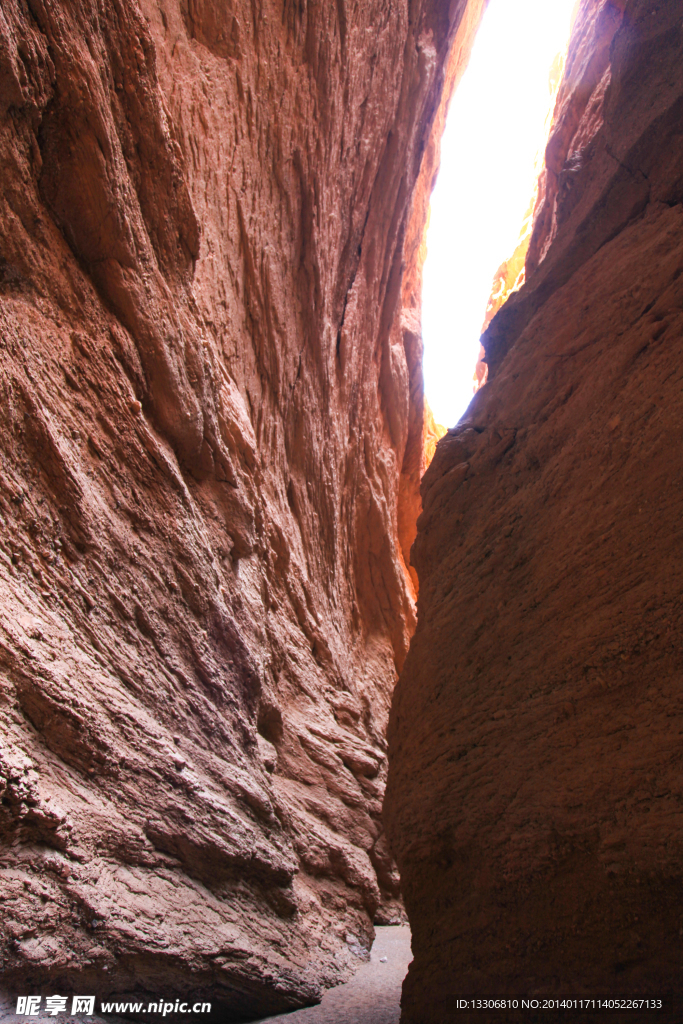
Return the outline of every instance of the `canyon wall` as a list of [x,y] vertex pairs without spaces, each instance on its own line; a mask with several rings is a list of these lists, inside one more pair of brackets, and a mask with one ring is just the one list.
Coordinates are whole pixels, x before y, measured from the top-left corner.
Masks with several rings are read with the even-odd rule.
[[461,421],[440,443],[422,485],[423,510],[412,555],[419,577],[418,625],[390,713],[386,820],[413,932],[414,956],[403,991],[403,1021],[428,1024],[452,1020],[523,1020],[521,1012],[455,1013],[455,997],[649,995],[680,993],[683,865],[682,451],[683,253],[683,6],[679,0],[582,0],[558,98],[523,286],[502,308],[483,337],[490,377]]
[[462,70],[486,0],[338,0],[334,4],[300,0],[5,0],[0,11],[0,685],[0,954],[3,984],[12,990],[207,997],[223,1021],[264,1015],[314,1001],[367,955],[374,922],[400,917],[399,880],[381,828],[389,703],[414,625],[414,589],[403,557],[414,537],[424,433],[419,322],[420,247],[447,97]]

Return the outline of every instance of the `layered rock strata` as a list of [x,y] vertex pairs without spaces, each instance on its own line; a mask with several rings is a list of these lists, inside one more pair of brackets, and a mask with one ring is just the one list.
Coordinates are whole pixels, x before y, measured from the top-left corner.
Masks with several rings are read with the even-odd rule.
[[[402,1020],[421,1024],[470,1019],[453,1009],[456,996],[662,996],[681,991],[680,938],[683,846],[681,617],[683,490],[681,387],[683,332],[683,11],[680,2],[582,0],[559,98],[523,288],[509,299],[483,337],[490,376],[460,423],[440,443],[422,486],[423,508],[413,555],[419,578],[418,627],[395,694],[389,733],[388,834],[400,868],[415,957],[404,987]],[[527,1020],[522,1013],[473,1014],[471,1020]]]
[[13,990],[208,998],[223,1021],[282,1011],[318,999],[323,987],[342,980],[369,948],[373,923],[399,914],[397,874],[383,835],[380,815],[386,772],[385,729],[392,690],[414,623],[413,587],[401,553],[414,526],[423,432],[419,328],[419,248],[446,97],[462,68],[485,0],[251,3],[246,0],[7,0],[0,11],[0,526],[0,882],[3,983]]

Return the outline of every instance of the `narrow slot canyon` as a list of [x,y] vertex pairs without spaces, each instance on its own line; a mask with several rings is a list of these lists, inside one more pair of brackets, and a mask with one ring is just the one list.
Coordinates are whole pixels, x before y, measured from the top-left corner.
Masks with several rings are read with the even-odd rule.
[[[683,5],[682,0],[577,0],[532,208],[495,278],[471,403],[440,429],[424,397],[422,307],[428,215],[449,106],[467,67],[488,0],[3,0],[0,13],[0,1019],[23,1020],[189,1020],[241,1024],[298,1011],[346,1024],[417,1024],[605,1019],[595,999],[638,999],[637,1009],[609,1010],[611,1021],[680,1021],[683,672],[681,661],[681,385],[675,346],[683,337]],[[397,1007],[409,925],[413,954]],[[543,998],[573,1001],[544,1012]],[[481,1010],[473,999],[507,1001]]]

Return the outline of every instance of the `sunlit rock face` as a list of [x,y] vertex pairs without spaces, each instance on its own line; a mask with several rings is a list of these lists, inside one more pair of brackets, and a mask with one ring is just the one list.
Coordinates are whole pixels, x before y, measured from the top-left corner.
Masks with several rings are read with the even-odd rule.
[[0,12],[0,384],[0,666],[0,877],[3,983],[17,990],[203,995],[224,1020],[260,1015],[309,1002],[347,975],[370,944],[373,922],[398,916],[398,877],[383,834],[380,814],[386,773],[385,732],[392,689],[414,625],[413,592],[398,533],[399,492],[405,531],[414,528],[424,425],[420,371],[418,255],[446,97],[462,69],[484,0],[310,3],[201,0],[82,1],[6,0]]
[[441,441],[424,480],[414,559],[419,578],[418,624],[391,713],[386,822],[402,878],[415,955],[403,992],[403,1021],[424,1024],[469,1018],[452,1010],[456,996],[680,993],[680,901],[683,855],[680,731],[683,727],[680,525],[683,513],[679,350],[683,342],[683,28],[680,4],[630,0],[624,4],[583,2],[575,27],[548,155],[545,191],[534,229],[525,285],[510,297],[483,337],[490,374],[462,422]]

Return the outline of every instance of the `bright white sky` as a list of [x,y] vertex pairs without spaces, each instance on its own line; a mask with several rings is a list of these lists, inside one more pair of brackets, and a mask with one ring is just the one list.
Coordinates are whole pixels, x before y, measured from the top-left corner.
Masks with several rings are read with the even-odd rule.
[[472,378],[479,351],[479,335],[496,270],[514,251],[535,184],[534,165],[537,152],[544,147],[544,129],[550,101],[549,72],[557,53],[566,51],[574,0],[491,0],[475,42],[469,66],[453,98],[442,143],[441,169],[431,201],[431,218],[427,238],[428,254],[424,269],[423,322],[425,393],[438,423],[452,427],[463,414],[472,397]]

